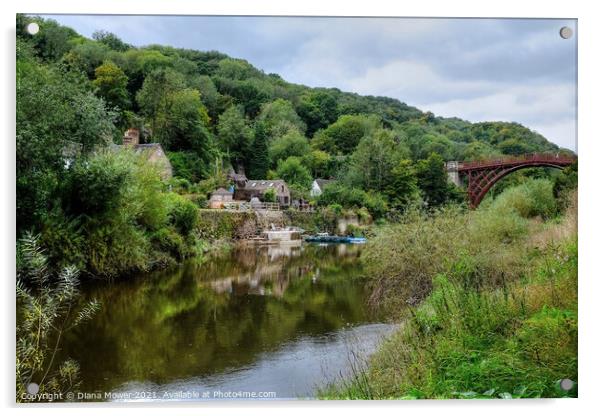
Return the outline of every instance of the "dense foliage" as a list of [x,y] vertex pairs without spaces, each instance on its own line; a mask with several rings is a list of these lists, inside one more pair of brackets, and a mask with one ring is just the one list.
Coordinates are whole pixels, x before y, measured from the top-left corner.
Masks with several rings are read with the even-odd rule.
[[503,398],[576,397],[576,385],[569,391],[562,390],[558,383],[565,378],[577,381],[577,252],[576,193],[574,187],[565,203],[569,208],[560,216],[546,222],[540,220],[557,214],[557,201],[553,196],[553,185],[549,181],[536,179],[507,190],[490,204],[470,213],[450,207],[427,216],[417,211],[408,212],[400,223],[381,229],[362,254],[374,304],[400,317],[404,322],[394,336],[387,340],[368,363],[355,363],[351,377],[321,392],[326,397],[363,399],[392,398]]
[[[253,179],[279,176],[292,179],[298,196],[307,196],[312,177],[334,178],[351,193],[358,189],[383,200],[387,207],[381,213],[371,212],[376,217],[391,211],[403,211],[410,203],[421,202],[432,207],[463,198],[444,182],[440,172],[444,160],[466,160],[538,151],[560,151],[542,136],[516,123],[500,122],[472,123],[454,118],[442,118],[387,97],[362,96],[332,88],[312,88],[289,83],[276,74],[267,74],[247,62],[213,51],[206,52],[155,45],[135,48],[107,31],[96,31],[91,40],[51,20],[18,15],[17,48],[17,158],[18,230],[37,228],[54,203],[55,189],[62,180],[63,156],[67,143],[73,143],[87,152],[99,145],[120,141],[122,132],[129,127],[140,128],[144,142],[160,142],[172,161],[175,175],[193,183],[210,179],[217,169],[243,169]],[[41,31],[32,37],[23,28],[32,19],[40,23]],[[343,199],[334,202],[350,208]],[[224,166],[215,168],[216,160]]]

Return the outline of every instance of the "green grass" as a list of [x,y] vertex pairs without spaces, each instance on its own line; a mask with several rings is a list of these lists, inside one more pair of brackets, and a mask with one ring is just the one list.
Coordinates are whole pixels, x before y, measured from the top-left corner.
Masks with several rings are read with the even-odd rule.
[[[401,320],[400,329],[384,343],[366,364],[354,363],[350,376],[320,391],[319,397],[330,399],[505,398],[572,397],[577,396],[577,264],[576,207],[569,209],[564,216],[545,223],[526,217],[498,202],[491,207],[474,212],[445,210],[429,218],[419,215],[380,233],[365,253],[367,276],[373,288],[373,302]],[[576,386],[568,393],[559,388],[559,381],[565,378],[573,380]],[[514,218],[500,218],[500,212]]]

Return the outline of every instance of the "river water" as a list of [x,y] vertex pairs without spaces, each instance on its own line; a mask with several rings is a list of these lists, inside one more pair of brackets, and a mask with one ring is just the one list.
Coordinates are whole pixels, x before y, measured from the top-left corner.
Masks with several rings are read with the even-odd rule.
[[288,399],[314,397],[317,389],[348,374],[350,362],[367,357],[393,328],[371,313],[366,305],[366,291],[358,278],[362,271],[359,258],[361,245],[320,245],[304,243],[300,246],[243,246],[201,263],[191,262],[170,270],[133,277],[125,281],[88,285],[83,288],[84,297],[101,300],[102,308],[93,319],[67,334],[60,350],[61,358],[72,358],[80,362],[83,400],[194,400],[248,398]]

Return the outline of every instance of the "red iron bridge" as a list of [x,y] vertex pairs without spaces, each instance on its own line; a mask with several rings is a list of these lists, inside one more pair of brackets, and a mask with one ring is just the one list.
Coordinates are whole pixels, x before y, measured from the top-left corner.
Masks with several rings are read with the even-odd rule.
[[509,174],[515,171],[526,168],[535,167],[548,167],[562,169],[572,164],[576,161],[576,157],[564,154],[534,153],[517,156],[511,156],[493,160],[471,161],[465,162],[451,161],[446,163],[446,169],[450,180],[458,186],[466,188],[470,205],[473,209],[477,207],[490,189],[500,180]]

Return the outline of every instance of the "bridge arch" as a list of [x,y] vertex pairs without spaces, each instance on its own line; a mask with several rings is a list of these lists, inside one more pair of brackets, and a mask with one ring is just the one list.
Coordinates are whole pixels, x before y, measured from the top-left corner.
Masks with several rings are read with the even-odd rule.
[[471,208],[477,208],[489,190],[500,180],[506,176],[518,170],[533,167],[549,167],[558,169],[562,169],[572,164],[577,159],[573,157],[547,154],[529,154],[516,157],[510,157],[503,159],[485,161],[469,162],[448,162],[447,166],[447,170],[451,177],[456,177],[458,184],[460,177],[467,177],[468,181],[467,192]]

